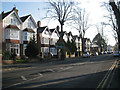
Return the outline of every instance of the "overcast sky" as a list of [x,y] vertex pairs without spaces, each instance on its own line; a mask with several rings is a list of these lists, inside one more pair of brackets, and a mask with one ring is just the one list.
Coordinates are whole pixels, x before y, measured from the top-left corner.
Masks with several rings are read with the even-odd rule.
[[[32,15],[36,22],[39,20],[41,21],[43,27],[44,26],[48,25],[49,28],[55,28],[58,24],[59,26],[59,22],[56,20],[57,21],[52,21],[48,23],[49,22],[41,18],[45,17],[46,11],[46,9],[45,9],[47,5],[46,2],[48,0],[2,0],[1,4],[0,2],[0,7],[2,4],[2,9],[0,9],[0,12],[5,11],[5,12],[11,10],[15,5],[16,7],[19,11],[19,15],[20,17],[23,16],[30,14]],[[90,38],[92,40],[98,32],[96,27],[95,26],[95,25],[100,23],[101,22],[106,22],[106,19],[102,17],[106,15],[107,15],[107,10],[106,12],[105,8],[101,7],[103,1],[104,2],[108,2],[108,0],[74,0],[77,1],[81,2],[80,7],[85,8],[87,12],[88,14],[89,12],[89,20],[88,22],[92,25],[86,32],[86,33],[85,37]],[[108,44],[113,45],[115,45],[115,41],[112,35],[112,33],[111,28],[106,27],[104,31],[104,35],[106,36],[108,40]],[[72,35],[78,35],[78,31],[73,29],[70,29],[72,28],[66,25],[64,26],[64,30],[68,32],[70,31],[74,34]],[[39,7],[39,11],[38,9]]]

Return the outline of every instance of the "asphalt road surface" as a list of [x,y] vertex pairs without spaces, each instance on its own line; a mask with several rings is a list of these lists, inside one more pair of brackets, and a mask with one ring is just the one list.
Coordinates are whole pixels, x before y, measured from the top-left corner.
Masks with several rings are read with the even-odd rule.
[[2,75],[2,87],[5,88],[97,88],[105,75],[113,64],[116,59],[117,61],[117,58],[115,58],[111,55],[99,55],[101,56],[96,56],[88,58],[72,59],[73,60],[58,61],[49,63],[41,64],[37,64],[27,68],[23,69],[8,71],[3,72]]

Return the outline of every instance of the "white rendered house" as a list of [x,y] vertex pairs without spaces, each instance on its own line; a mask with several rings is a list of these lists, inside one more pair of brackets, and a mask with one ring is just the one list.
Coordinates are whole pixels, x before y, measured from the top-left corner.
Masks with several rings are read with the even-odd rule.
[[50,31],[48,27],[46,26],[42,27],[38,27],[37,30],[37,41],[38,47],[40,52],[43,53],[48,54],[49,53],[50,43]]
[[[25,55],[25,50],[27,45],[31,38],[32,40],[33,36],[33,35],[36,36],[37,32],[36,34],[37,28],[37,26],[32,16],[30,15],[25,15],[27,16],[20,17],[21,21],[22,21],[21,34],[21,54],[24,55]],[[35,37],[35,38],[36,38],[37,37]]]
[[22,22],[19,17],[18,15],[18,11],[15,7],[10,11],[5,13],[3,11],[1,15],[2,15],[3,29],[3,41],[2,39],[3,44],[4,45],[2,45],[4,50],[9,50],[10,52],[14,52],[18,55],[20,55],[20,38],[21,26]]
[[56,27],[55,29],[50,29],[51,34],[50,39],[50,51],[53,55],[57,55],[57,51],[56,44],[59,39],[60,36],[58,31]]

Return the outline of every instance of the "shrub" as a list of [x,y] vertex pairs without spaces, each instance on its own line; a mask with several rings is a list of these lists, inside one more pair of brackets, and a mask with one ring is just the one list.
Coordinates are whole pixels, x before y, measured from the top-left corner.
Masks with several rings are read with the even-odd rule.
[[3,51],[2,54],[2,59],[5,60],[9,60],[11,56],[11,53],[10,52],[6,50],[7,51]]
[[17,55],[15,52],[11,53],[10,59],[11,58],[13,60],[15,60]]
[[25,55],[30,58],[34,58],[38,55],[39,51],[36,43],[35,42],[35,38],[31,39],[27,46],[25,51]]

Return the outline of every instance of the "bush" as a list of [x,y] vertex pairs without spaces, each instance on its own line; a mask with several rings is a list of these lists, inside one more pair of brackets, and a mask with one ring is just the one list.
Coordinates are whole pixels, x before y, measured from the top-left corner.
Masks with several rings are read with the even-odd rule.
[[36,59],[41,60],[42,60],[41,56],[37,56]]
[[10,59],[11,58],[13,60],[15,60],[17,55],[15,52],[11,53]]
[[25,51],[25,55],[30,58],[35,58],[39,53],[39,52],[36,42],[35,44],[35,39],[33,39],[35,38],[31,39],[27,46],[26,50]]
[[2,59],[5,60],[9,60],[11,56],[11,53],[8,51],[3,51],[2,54]]

